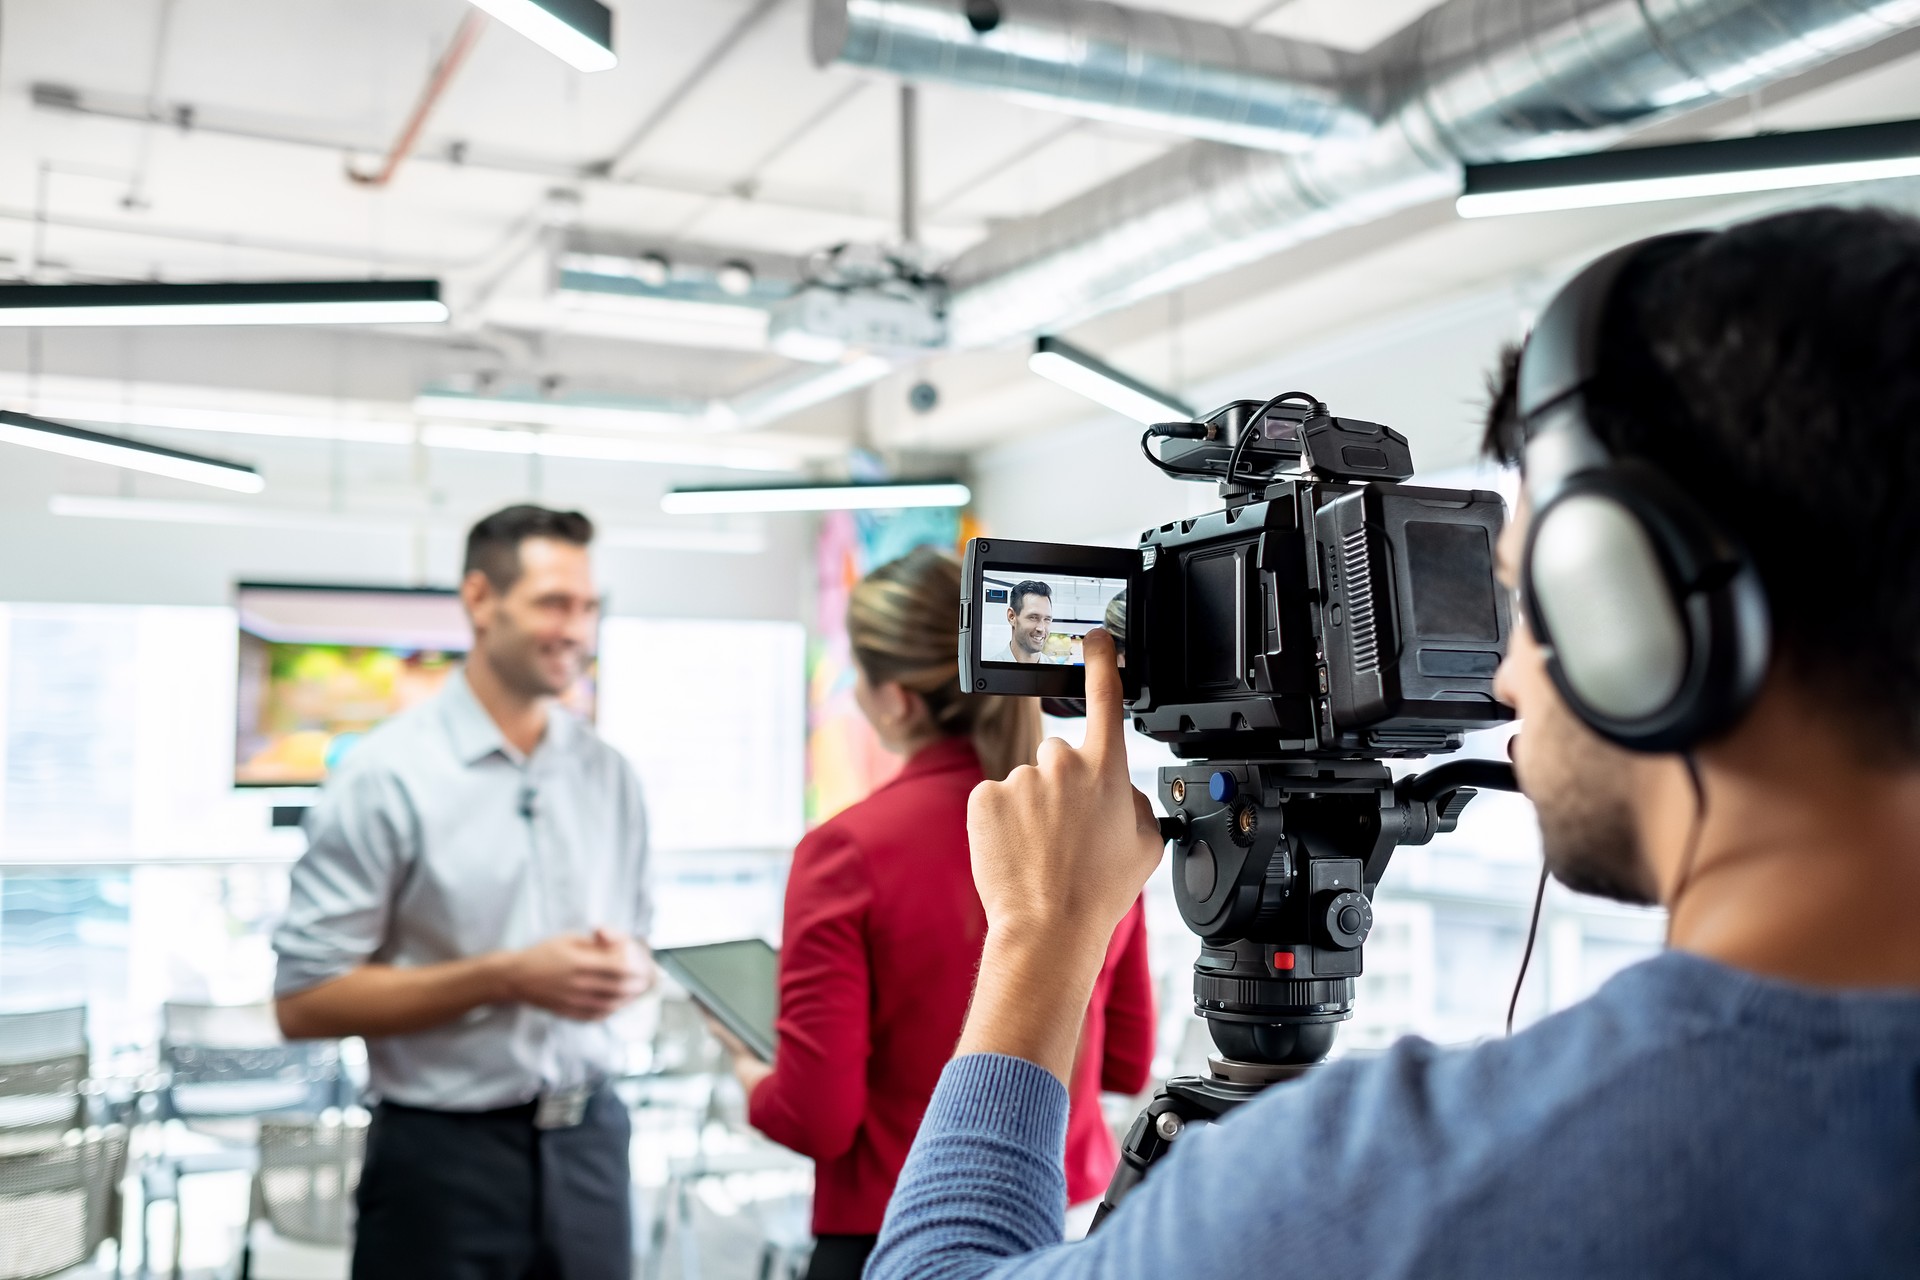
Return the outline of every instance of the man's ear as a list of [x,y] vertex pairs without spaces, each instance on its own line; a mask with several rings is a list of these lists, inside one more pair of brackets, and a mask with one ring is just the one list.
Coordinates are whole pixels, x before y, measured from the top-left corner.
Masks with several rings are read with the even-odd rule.
[[467,573],[460,586],[460,599],[471,624],[476,630],[491,626],[493,612],[497,606],[498,598],[490,580],[482,570],[474,569]]

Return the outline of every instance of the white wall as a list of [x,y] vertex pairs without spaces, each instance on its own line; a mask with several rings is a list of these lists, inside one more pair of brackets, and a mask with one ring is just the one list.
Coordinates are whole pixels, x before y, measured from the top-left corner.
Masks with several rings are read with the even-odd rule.
[[[812,520],[800,516],[772,517],[728,525],[727,531],[758,536],[758,554],[723,554],[621,545],[623,536],[675,536],[718,526],[697,520],[677,522],[658,511],[658,497],[670,479],[661,467],[545,459],[536,478],[524,457],[430,452],[418,480],[411,448],[364,446],[342,451],[338,474],[329,442],[145,431],[154,442],[258,463],[269,479],[268,493],[238,502],[278,518],[311,519],[306,527],[260,527],[80,518],[50,514],[49,501],[56,493],[198,504],[233,500],[204,487],[142,476],[16,447],[0,448],[0,601],[226,605],[238,580],[447,586],[457,580],[465,528],[473,519],[508,503],[529,499],[584,510],[607,531],[594,555],[612,613],[630,616],[801,620],[810,595]],[[406,531],[416,516],[428,531],[422,537]]]

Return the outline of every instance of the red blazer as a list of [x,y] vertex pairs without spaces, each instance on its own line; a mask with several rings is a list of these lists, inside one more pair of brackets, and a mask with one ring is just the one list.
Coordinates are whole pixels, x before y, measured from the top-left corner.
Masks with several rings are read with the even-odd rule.
[[[956,737],[925,748],[887,785],[808,834],[795,851],[786,891],[775,1070],[749,1097],[749,1119],[760,1132],[816,1161],[813,1225],[815,1234],[875,1234],[941,1070],[953,1054],[970,998],[986,926],[973,884],[965,828],[967,796],[983,777],[969,740]],[[1098,984],[1075,1077],[1067,1152],[1070,1198],[1077,1202],[1103,1190],[1116,1154],[1097,1105],[1102,1083],[1133,1093],[1143,1086],[1151,1056],[1152,1017],[1137,908],[1118,934]]]

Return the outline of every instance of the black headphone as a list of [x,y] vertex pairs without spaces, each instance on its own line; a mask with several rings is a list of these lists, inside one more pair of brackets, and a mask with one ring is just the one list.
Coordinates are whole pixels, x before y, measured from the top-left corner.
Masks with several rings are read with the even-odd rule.
[[1580,719],[1600,735],[1628,749],[1646,752],[1686,751],[1732,726],[1752,703],[1766,671],[1770,649],[1769,613],[1763,586],[1746,550],[1673,481],[1643,461],[1612,458],[1588,426],[1586,394],[1596,375],[1604,322],[1618,278],[1645,255],[1686,249],[1711,233],[1693,232],[1650,238],[1610,252],[1581,271],[1543,310],[1523,348],[1518,374],[1517,412],[1526,432],[1525,481],[1532,519],[1519,573],[1521,603],[1530,630],[1545,650],[1552,681]]

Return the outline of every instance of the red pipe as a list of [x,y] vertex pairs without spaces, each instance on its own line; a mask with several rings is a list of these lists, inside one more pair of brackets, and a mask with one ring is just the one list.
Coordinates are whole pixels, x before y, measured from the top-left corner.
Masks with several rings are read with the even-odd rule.
[[487,14],[471,7],[432,74],[400,136],[390,151],[378,172],[372,175],[362,174],[349,167],[348,174],[355,183],[375,187],[385,187],[415,146],[430,114],[489,22]]

